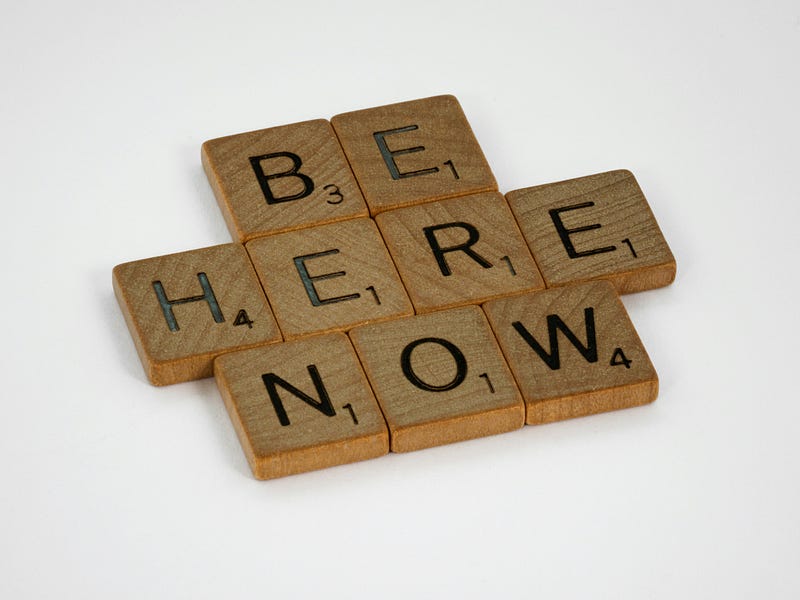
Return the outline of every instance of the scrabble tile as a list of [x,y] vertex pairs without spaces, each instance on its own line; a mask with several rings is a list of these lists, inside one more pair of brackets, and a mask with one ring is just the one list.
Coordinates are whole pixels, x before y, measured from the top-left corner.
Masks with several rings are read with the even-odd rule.
[[648,204],[632,173],[624,169],[561,182],[508,192],[507,199],[548,287],[599,279],[610,280],[620,294],[642,291],[667,285],[675,279],[676,263]]
[[247,243],[246,247],[272,306],[284,337],[290,339],[314,333],[347,329],[355,325],[413,314],[413,308],[376,226],[372,220],[363,218],[260,238]]
[[379,214],[376,219],[417,313],[467,304],[475,304],[495,297],[545,288],[544,283],[504,198],[496,191],[393,210]]
[[227,244],[131,262],[116,266],[113,271],[113,287],[149,380],[157,386],[212,376],[213,358],[221,353],[280,341],[281,337],[275,320],[244,248],[239,244]]
[[362,195],[331,126],[327,120],[320,119],[219,138],[204,142],[200,157],[233,239],[244,241],[263,235],[368,215]]
[[333,117],[331,121],[356,176],[372,215],[392,208],[497,189],[497,183],[457,99],[448,95],[417,100],[345,113]]
[[483,306],[525,400],[528,424],[545,423],[649,403],[656,398],[658,387],[657,375],[620,300],[610,282],[598,281],[555,288],[540,292],[490,301]]
[[524,423],[524,408],[517,388],[480,307],[469,306],[352,329],[350,335],[389,426],[392,452],[405,452],[518,429]]
[[259,479],[269,479],[382,456],[389,452],[388,432],[380,410],[347,336],[341,333],[332,333],[224,355],[216,359],[214,366],[216,381],[255,477]]

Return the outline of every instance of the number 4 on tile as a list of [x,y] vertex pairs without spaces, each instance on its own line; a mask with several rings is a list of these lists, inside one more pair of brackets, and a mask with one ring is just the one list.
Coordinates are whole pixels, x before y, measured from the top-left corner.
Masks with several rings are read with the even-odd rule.
[[617,347],[613,353],[609,364],[612,366],[620,366],[624,365],[629,370],[632,360],[628,359],[621,348]]
[[254,321],[250,319],[245,309],[238,310],[238,312],[233,324],[235,326],[247,325],[248,329],[252,329]]

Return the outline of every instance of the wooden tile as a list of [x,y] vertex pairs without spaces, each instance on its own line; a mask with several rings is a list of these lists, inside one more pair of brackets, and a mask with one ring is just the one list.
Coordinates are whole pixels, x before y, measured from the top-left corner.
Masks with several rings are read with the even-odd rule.
[[486,320],[479,307],[469,306],[352,329],[350,335],[389,426],[392,452],[404,452],[514,430],[523,426],[524,408],[518,391]]
[[331,121],[356,176],[372,215],[392,208],[497,189],[497,183],[456,98],[451,95],[428,98],[346,113],[335,116]]
[[675,279],[676,263],[645,198],[632,173],[624,169],[515,191],[507,193],[507,199],[548,287],[603,278],[611,281],[620,294],[642,291],[667,285]]
[[362,195],[331,126],[327,120],[321,119],[218,138],[203,143],[201,152],[202,162],[233,239],[244,241],[263,235],[368,215]]
[[269,479],[386,455],[389,449],[388,432],[382,415],[347,336],[340,332],[223,355],[216,359],[214,371],[217,383],[254,475],[259,479]]
[[275,320],[244,248],[239,244],[228,244],[120,264],[113,269],[113,287],[149,380],[158,386],[212,376],[213,358],[224,352],[280,341],[281,337]]
[[610,282],[600,281],[555,288],[540,292],[490,301],[483,306],[526,402],[528,424],[544,423],[645,404],[653,401],[657,397],[658,383],[657,375],[620,300]]
[[415,308],[418,313],[467,304],[474,304],[499,296],[544,288],[544,283],[504,198],[496,191],[436,202],[380,213],[376,220]]
[[280,327],[286,339],[327,331],[345,330],[355,325],[413,314],[413,308],[376,226],[372,220],[363,218],[260,238],[249,242],[246,247],[273,308]]

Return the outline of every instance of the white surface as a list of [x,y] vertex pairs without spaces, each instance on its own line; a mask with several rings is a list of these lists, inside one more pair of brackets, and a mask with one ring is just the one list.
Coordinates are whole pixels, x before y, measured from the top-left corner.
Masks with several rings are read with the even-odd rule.
[[[7,598],[330,598],[796,598],[800,590],[800,399],[797,391],[800,119],[800,5],[796,2],[619,2],[615,3],[433,2],[76,2],[4,2],[0,11],[0,162],[4,216],[0,223],[3,405],[0,427],[0,597]],[[649,406],[268,482],[254,481],[212,380],[157,389],[147,384],[112,293],[110,273],[116,263],[225,242],[230,239],[200,166],[199,148],[204,139],[440,93],[454,93],[461,101],[503,191],[618,168],[635,171],[679,263],[675,285],[623,299],[661,377],[661,397]]]

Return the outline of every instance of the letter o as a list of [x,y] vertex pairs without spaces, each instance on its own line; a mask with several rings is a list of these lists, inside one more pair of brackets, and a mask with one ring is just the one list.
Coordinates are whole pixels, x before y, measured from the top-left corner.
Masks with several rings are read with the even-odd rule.
[[[401,356],[401,367],[404,374],[409,381],[415,386],[422,390],[436,392],[443,392],[456,388],[465,380],[467,373],[467,361],[463,354],[457,346],[451,342],[441,338],[427,337],[415,340],[407,345],[403,350]],[[435,343],[445,348],[453,357],[455,361],[457,370],[454,379],[445,385],[433,385],[426,382],[419,378],[412,368],[411,363],[411,356],[416,347],[426,343]]]

